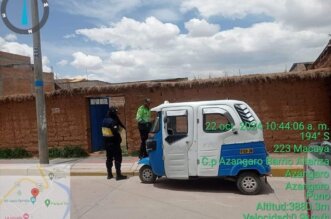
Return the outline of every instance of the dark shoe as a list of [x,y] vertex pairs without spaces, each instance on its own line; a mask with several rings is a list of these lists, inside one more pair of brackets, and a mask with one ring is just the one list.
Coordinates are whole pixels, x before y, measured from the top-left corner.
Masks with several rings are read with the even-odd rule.
[[112,179],[113,177],[113,175],[112,174],[108,174],[107,179]]
[[116,178],[116,180],[122,180],[127,179],[127,176],[121,175],[117,175]]

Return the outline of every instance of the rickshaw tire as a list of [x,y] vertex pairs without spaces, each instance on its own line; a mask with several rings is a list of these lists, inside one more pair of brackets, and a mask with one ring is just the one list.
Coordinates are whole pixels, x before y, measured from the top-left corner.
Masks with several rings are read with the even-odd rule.
[[[238,177],[236,183],[237,187],[242,194],[249,195],[256,195],[260,193],[262,189],[262,183],[259,175],[256,173],[252,171],[248,171],[241,173]],[[251,189],[255,187],[255,189],[253,190]],[[246,185],[246,189],[245,187],[242,187]]]
[[[156,181],[157,177],[158,176],[154,174],[150,166],[146,165],[142,167],[141,167],[139,171],[139,177],[142,183],[148,184],[152,184]],[[147,177],[149,178],[146,178]]]

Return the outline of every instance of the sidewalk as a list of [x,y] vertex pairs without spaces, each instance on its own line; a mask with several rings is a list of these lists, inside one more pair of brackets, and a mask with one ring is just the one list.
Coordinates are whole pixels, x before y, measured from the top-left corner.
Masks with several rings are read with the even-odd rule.
[[[61,158],[55,159],[50,160],[50,164],[66,164],[71,165],[71,176],[106,176],[106,167],[105,165],[106,157],[104,153],[95,153],[86,158],[65,159]],[[122,166],[122,173],[129,176],[135,176],[139,174],[138,157],[123,157]],[[303,166],[301,165],[272,165],[272,177],[283,177],[287,170],[295,171],[302,170]],[[0,172],[9,166],[20,164],[38,164],[39,160],[35,158],[30,159],[22,159],[4,160],[0,160]],[[272,159],[287,158],[293,160],[293,163],[295,164],[297,157],[304,157],[304,154],[269,154]]]

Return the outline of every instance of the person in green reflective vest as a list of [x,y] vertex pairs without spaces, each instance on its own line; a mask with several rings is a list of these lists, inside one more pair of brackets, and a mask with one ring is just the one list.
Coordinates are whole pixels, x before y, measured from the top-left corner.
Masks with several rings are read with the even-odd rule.
[[148,156],[146,149],[146,141],[148,138],[148,133],[150,132],[151,124],[150,119],[151,121],[151,113],[150,108],[151,100],[147,98],[144,100],[144,104],[139,107],[136,114],[136,119],[138,123],[138,127],[141,139],[141,142],[139,156],[140,159]]

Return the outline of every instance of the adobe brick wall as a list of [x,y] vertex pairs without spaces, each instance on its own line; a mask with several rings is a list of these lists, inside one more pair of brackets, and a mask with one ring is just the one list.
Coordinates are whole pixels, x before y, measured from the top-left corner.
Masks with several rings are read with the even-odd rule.
[[[255,81],[243,79],[236,82],[230,80],[219,83],[211,79],[207,82],[181,83],[172,83],[165,85],[158,82],[147,86],[113,87],[102,89],[79,89],[71,92],[59,91],[47,97],[47,112],[49,139],[49,146],[81,145],[90,152],[90,139],[89,114],[87,96],[125,96],[125,106],[120,109],[122,122],[126,122],[129,152],[139,150],[140,140],[135,119],[136,111],[146,97],[152,98],[152,106],[156,106],[167,100],[171,102],[226,99],[236,99],[245,101],[253,108],[263,122],[272,121],[280,122],[295,121],[307,123],[327,123],[331,128],[331,70],[325,77],[306,76],[301,72],[289,77],[285,76],[277,76],[272,79],[261,76],[261,79]],[[37,140],[35,106],[34,102],[31,98],[27,100],[16,100],[8,98],[0,98],[0,147],[14,147],[23,146],[32,151],[37,152]],[[273,131],[265,130],[264,135],[268,150],[272,150],[273,145],[277,143],[305,143],[300,140],[299,131]]]
[[[77,146],[83,146],[87,151],[89,150],[88,145],[89,134],[87,129],[88,125],[86,108],[84,104],[87,104],[85,97],[73,96],[68,96],[64,98],[60,97],[55,97],[46,101],[47,108],[48,138],[49,147],[64,146],[72,145]],[[0,148],[9,147],[23,147],[34,153],[38,151],[36,115],[35,101],[32,99],[21,102],[15,102],[1,103],[0,118],[1,123],[0,132]]]
[[87,150],[89,150],[87,142],[89,138],[88,127],[89,126],[87,118],[87,100],[82,96],[67,96],[66,98],[58,97],[50,99],[47,99],[47,107],[48,131],[49,145],[50,147],[63,146],[68,146],[72,145],[77,146],[83,146]]
[[10,102],[5,104],[1,104],[0,116],[1,120],[0,133],[0,147],[24,147],[31,151],[35,151],[37,149],[33,146],[37,145],[36,120],[34,102],[30,101],[25,101],[24,104],[17,102]]

